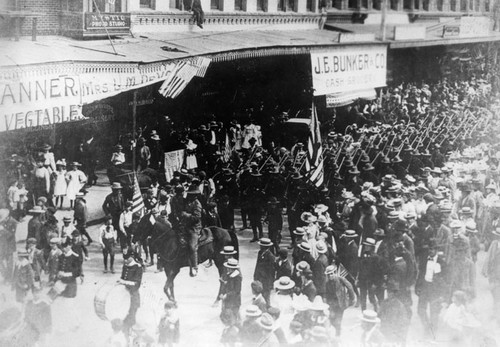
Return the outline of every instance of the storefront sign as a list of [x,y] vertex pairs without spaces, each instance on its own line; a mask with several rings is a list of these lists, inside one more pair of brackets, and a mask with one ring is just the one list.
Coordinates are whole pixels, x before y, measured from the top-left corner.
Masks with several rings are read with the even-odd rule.
[[426,28],[425,26],[413,25],[408,25],[406,26],[395,26],[394,29],[394,40],[422,40],[426,38]]
[[387,47],[384,45],[367,45],[365,46],[348,46],[332,48],[325,52],[311,52],[312,79],[315,96],[350,91],[363,90],[385,86],[387,70],[386,64],[387,56]]
[[375,39],[375,34],[373,33],[339,33],[339,43],[360,42],[373,42]]
[[131,22],[131,18],[130,13],[106,13],[87,12],[85,15],[85,30],[104,30],[105,27],[108,30],[114,31],[118,30],[127,32],[130,28]]
[[43,74],[37,74],[27,73],[20,76],[15,74],[0,74],[0,132],[31,127],[43,126],[85,119],[82,113],[82,106],[130,90],[142,87],[165,80],[174,70],[177,63],[164,63],[151,68],[132,64],[128,67],[112,68],[112,63],[107,70],[101,63],[100,68],[106,72],[94,72],[74,74],[62,73],[58,74],[49,69],[51,73]]
[[477,37],[488,36],[490,31],[490,19],[486,17],[461,17],[460,22],[460,37]]
[[449,26],[447,25],[443,27],[443,37],[456,37],[460,35],[460,26],[456,25],[451,25]]

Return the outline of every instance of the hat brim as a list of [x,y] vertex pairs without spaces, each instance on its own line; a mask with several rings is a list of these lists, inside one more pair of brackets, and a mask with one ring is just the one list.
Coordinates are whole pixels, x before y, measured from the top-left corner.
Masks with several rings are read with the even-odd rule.
[[312,250],[301,247],[300,243],[298,246],[298,248],[299,248],[304,251],[310,253],[311,251]]
[[279,282],[279,280],[278,280],[274,282],[274,287],[279,290],[287,290],[291,289],[295,287],[295,284],[292,280],[289,284],[285,285],[281,285]]
[[233,255],[238,253],[234,250],[230,252],[222,251],[221,250],[220,254],[225,255]]
[[272,241],[271,243],[263,243],[259,241],[258,240],[258,244],[261,246],[269,247],[273,246],[273,245]]
[[46,212],[47,211],[41,210],[34,210],[32,209],[27,212],[29,213],[38,214],[42,214]]
[[233,265],[226,262],[223,265],[227,268],[236,269],[240,267],[239,265]]
[[350,238],[354,238],[358,237],[358,234],[345,234],[344,232],[343,237]]

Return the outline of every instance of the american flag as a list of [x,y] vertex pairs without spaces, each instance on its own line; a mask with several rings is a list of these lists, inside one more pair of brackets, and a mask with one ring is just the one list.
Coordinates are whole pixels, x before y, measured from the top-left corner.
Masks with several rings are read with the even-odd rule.
[[185,88],[196,74],[198,71],[198,67],[193,65],[186,61],[184,61],[179,63],[179,65],[174,74],[173,74],[166,79],[160,88],[159,92],[165,97],[167,98],[169,97],[173,99],[177,97]]
[[225,142],[225,146],[223,154],[223,159],[225,163],[229,162],[231,156],[232,148],[227,132],[226,131]]
[[199,77],[204,77],[206,73],[211,62],[211,59],[209,58],[203,57],[199,56],[201,57],[196,57],[193,61],[193,63],[197,68],[196,76]]
[[345,278],[349,275],[350,275],[348,271],[345,268],[342,263],[339,263],[336,271],[338,276]]
[[137,178],[136,174],[134,172],[134,186],[132,202],[132,212],[134,213],[138,213],[142,216],[144,212],[144,203],[140,189]]
[[310,132],[308,140],[306,163],[306,169],[309,173],[309,179],[314,185],[318,187],[322,185],[324,181],[323,152],[322,148],[320,131],[319,126],[316,109],[314,103],[312,105],[312,113],[310,127]]

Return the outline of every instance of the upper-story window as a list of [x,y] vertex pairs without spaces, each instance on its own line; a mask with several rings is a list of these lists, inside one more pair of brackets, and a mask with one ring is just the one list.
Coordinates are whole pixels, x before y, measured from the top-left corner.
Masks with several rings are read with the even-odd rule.
[[266,11],[266,0],[257,0],[257,11]]
[[216,10],[220,9],[220,4],[219,0],[211,0],[210,5],[211,3],[210,8],[212,9],[216,9]]
[[306,10],[310,12],[312,12],[314,10],[313,7],[313,0],[306,0]]
[[277,7],[278,11],[286,11],[286,5],[287,1],[285,0],[278,0]]
[[243,5],[243,0],[235,0],[234,8],[236,11],[240,11],[244,10]]
[[140,0],[140,8],[152,8],[152,0]]

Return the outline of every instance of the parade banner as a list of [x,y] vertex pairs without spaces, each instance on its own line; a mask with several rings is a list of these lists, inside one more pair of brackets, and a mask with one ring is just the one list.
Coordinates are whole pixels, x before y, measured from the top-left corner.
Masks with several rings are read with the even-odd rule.
[[117,66],[100,64],[93,68],[92,64],[81,73],[75,69],[63,69],[59,72],[57,67],[48,69],[46,74],[42,69],[36,73],[12,73],[0,70],[0,132],[55,124],[80,120],[85,118],[82,114],[82,106],[100,100],[128,91],[156,83],[166,79],[175,69],[177,63],[155,64],[154,67],[121,64]]
[[384,45],[363,45],[359,46],[348,46],[329,48],[328,51],[311,51],[311,57],[312,77],[315,96],[358,90],[366,90],[370,88],[382,87],[386,85],[387,63],[387,47]]
[[165,153],[165,173],[167,181],[170,181],[173,177],[174,170],[175,171],[179,171],[181,168],[184,162],[184,150],[178,150],[174,151]]

